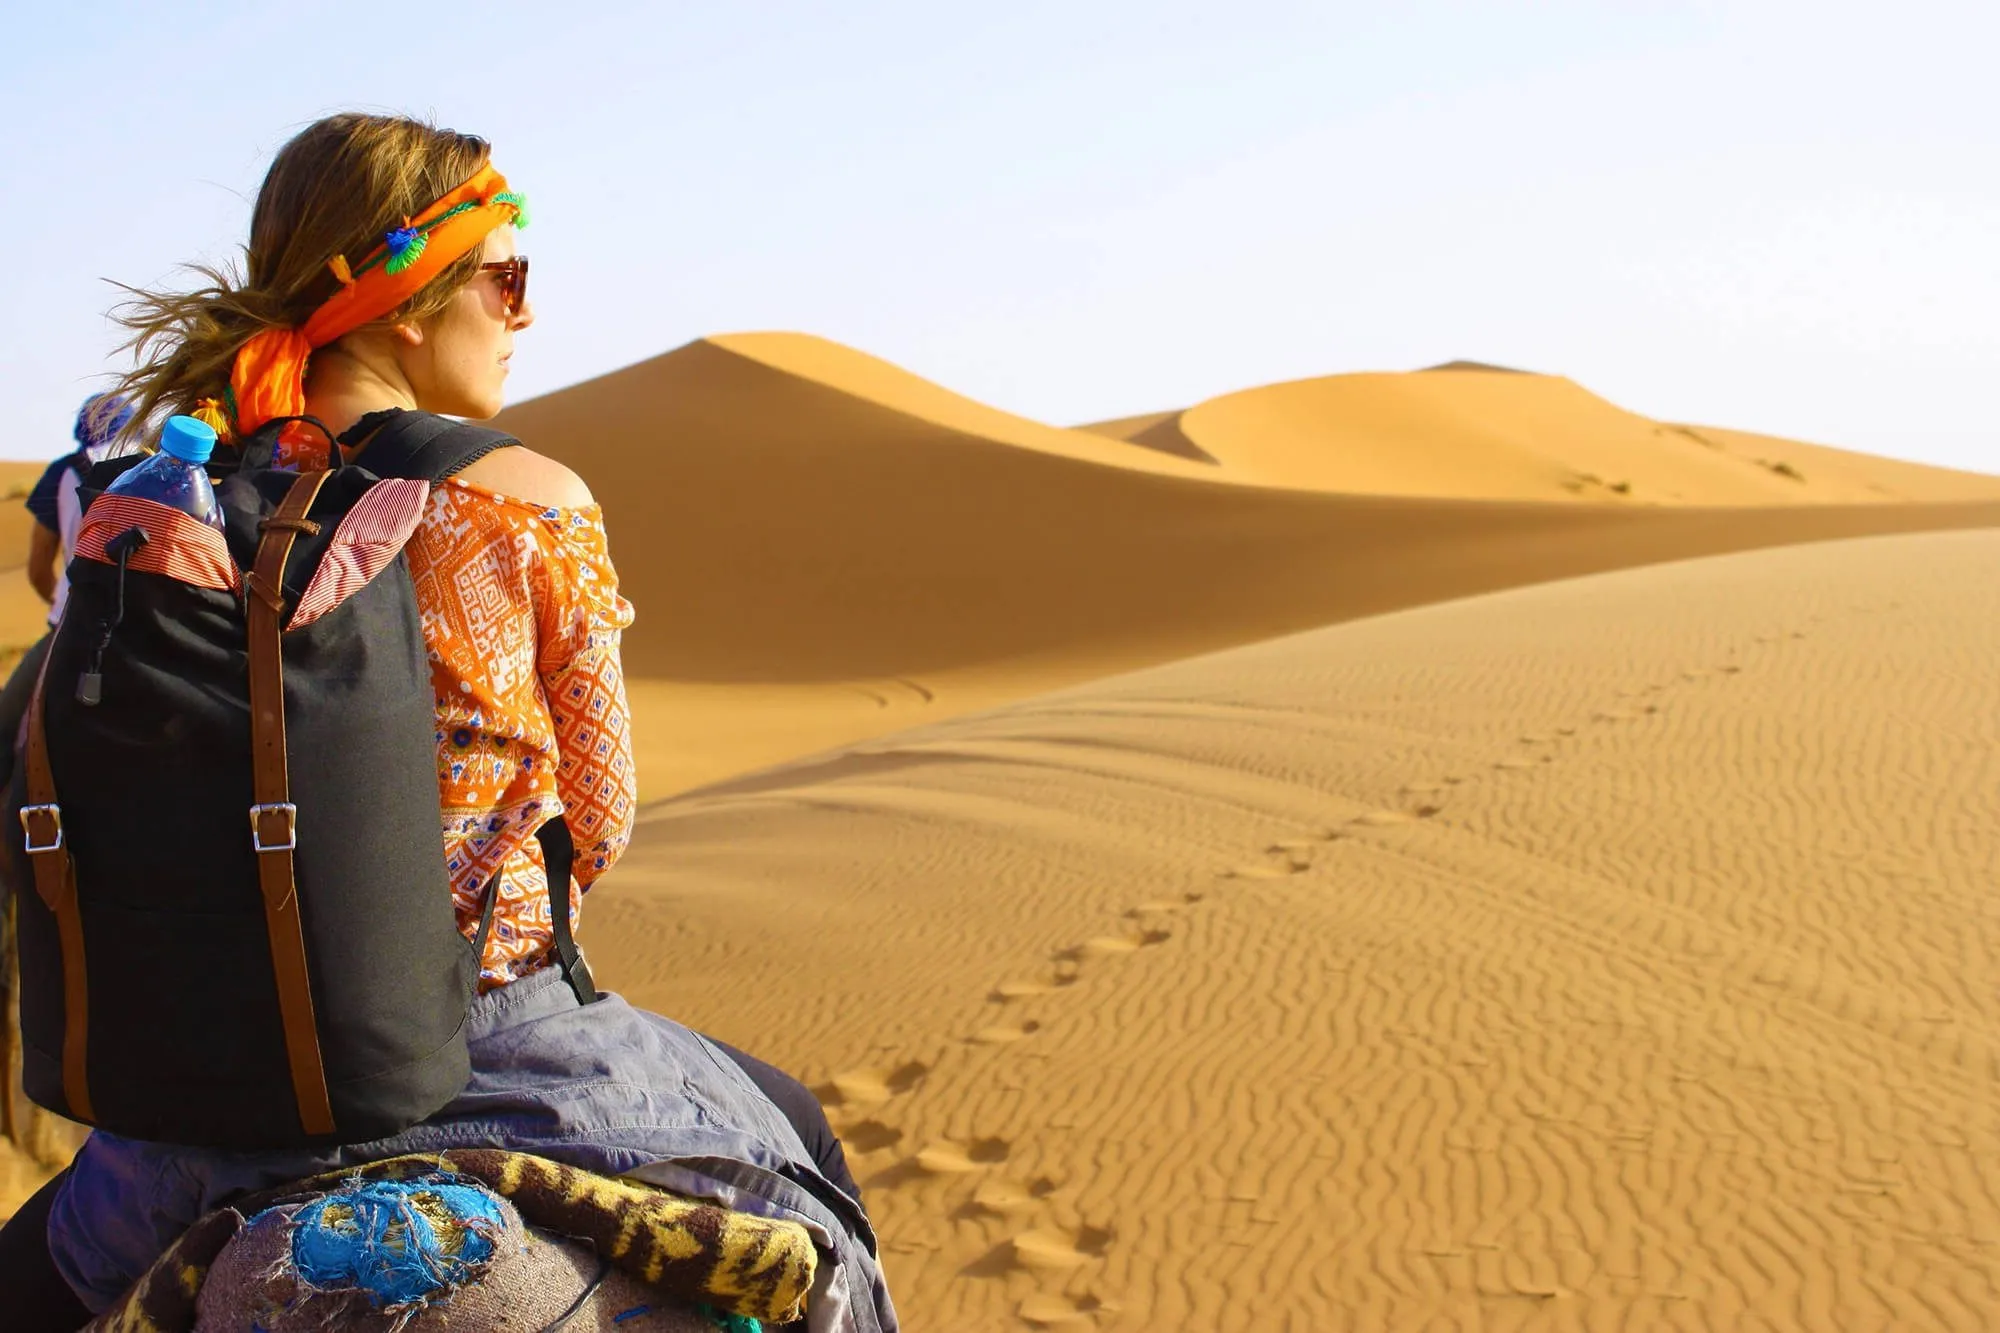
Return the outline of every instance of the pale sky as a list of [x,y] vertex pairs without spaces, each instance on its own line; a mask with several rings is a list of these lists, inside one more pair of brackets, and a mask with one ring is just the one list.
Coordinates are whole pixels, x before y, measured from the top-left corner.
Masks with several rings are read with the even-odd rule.
[[647,358],[708,333],[789,328],[845,341],[988,404],[1062,425],[1164,408],[1279,379],[1470,358],[1565,374],[1635,411],[2000,473],[2000,4],[1606,0],[1595,3],[1139,3],[799,3],[316,5],[189,2],[16,7],[0,55],[1,389],[14,417],[0,456],[54,456],[115,343],[106,278],[156,285],[187,259],[226,260],[245,238],[250,200],[273,149],[318,114],[350,108],[405,110],[492,140],[497,164],[530,199],[536,328],[521,339],[511,386],[523,398]]

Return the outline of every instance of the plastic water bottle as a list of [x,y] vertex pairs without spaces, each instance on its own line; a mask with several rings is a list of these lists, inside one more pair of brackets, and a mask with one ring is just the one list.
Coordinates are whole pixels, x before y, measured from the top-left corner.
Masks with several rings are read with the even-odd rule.
[[157,454],[145,462],[127,471],[108,487],[106,492],[148,499],[182,511],[221,531],[224,527],[223,515],[205,468],[217,441],[216,431],[205,423],[188,415],[171,416],[163,429]]

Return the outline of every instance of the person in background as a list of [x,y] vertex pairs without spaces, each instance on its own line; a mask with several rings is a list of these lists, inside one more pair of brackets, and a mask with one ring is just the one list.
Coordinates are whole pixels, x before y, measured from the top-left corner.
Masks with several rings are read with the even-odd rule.
[[79,485],[91,467],[118,451],[118,436],[132,420],[132,405],[114,394],[98,394],[86,399],[77,413],[73,433],[77,447],[50,464],[24,502],[37,521],[31,532],[26,570],[31,585],[51,607],[48,623],[53,626],[60,618],[67,590],[65,570],[81,520]]
[[[110,393],[87,397],[77,413],[73,432],[77,447],[50,464],[24,501],[36,520],[30,535],[26,566],[28,581],[51,608],[46,622],[51,628],[60,620],[68,589],[66,569],[81,522],[80,482],[92,466],[120,451],[119,434],[132,422],[133,408],[128,400]],[[14,742],[49,642],[46,634],[25,652],[0,690],[0,791],[12,779]],[[6,884],[0,883],[0,905],[6,901]]]

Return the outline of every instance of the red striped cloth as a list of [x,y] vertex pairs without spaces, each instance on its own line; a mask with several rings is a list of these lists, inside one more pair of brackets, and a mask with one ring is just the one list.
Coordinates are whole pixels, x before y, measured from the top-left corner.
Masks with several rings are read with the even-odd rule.
[[107,492],[90,504],[78,535],[74,556],[115,565],[116,561],[105,553],[109,543],[135,527],[143,529],[149,540],[129,557],[128,568],[164,575],[198,587],[231,592],[241,591],[241,576],[233,561],[222,533],[188,514],[155,501]]
[[[112,541],[136,526],[145,531],[149,540],[128,559],[132,569],[161,574],[198,587],[237,593],[243,582],[221,532],[176,509],[151,500],[108,493],[91,503],[78,537],[75,556],[115,564],[105,550]],[[395,560],[422,518],[431,488],[421,479],[393,479],[374,485],[337,525],[313,575],[287,623],[287,629],[300,629],[332,611]]]
[[287,624],[288,629],[299,629],[324,616],[363,587],[395,559],[414,532],[423,515],[430,492],[429,484],[419,479],[394,479],[382,481],[371,488],[337,526],[314,574]]

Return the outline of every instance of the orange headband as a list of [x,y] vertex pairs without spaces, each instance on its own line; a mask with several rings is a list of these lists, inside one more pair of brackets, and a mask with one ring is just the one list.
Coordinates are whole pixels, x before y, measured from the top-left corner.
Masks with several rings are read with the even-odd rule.
[[343,255],[328,264],[343,286],[296,329],[267,329],[253,337],[237,352],[231,376],[237,430],[246,435],[271,420],[304,413],[304,379],[310,352],[398,309],[455,261],[482,244],[488,232],[505,223],[526,226],[525,199],[508,190],[506,179],[489,164],[387,237],[384,244],[351,271]]

